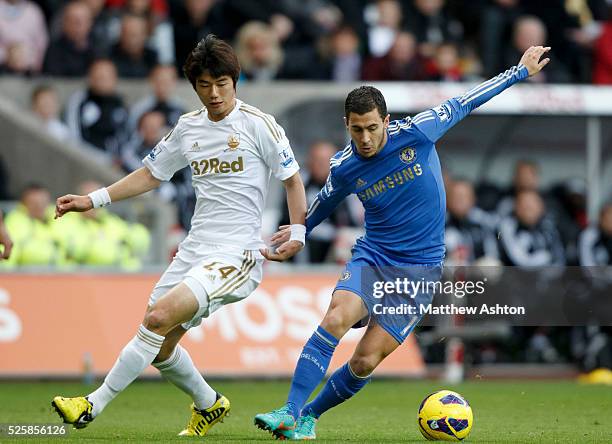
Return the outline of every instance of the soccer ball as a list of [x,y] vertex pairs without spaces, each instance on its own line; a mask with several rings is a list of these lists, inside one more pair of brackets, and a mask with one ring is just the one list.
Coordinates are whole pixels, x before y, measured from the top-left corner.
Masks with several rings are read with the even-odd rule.
[[457,393],[449,390],[440,390],[429,395],[421,402],[418,413],[418,421],[419,429],[424,437],[429,440],[456,441],[461,441],[469,435],[473,424],[473,415],[472,410],[467,400]]

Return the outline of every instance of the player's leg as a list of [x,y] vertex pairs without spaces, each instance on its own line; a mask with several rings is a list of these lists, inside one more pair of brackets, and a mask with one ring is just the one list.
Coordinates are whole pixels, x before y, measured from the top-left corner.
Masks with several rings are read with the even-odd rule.
[[228,414],[231,408],[229,400],[224,396],[214,391],[206,382],[193,363],[187,351],[177,344],[187,330],[200,325],[203,319],[225,305],[245,299],[256,289],[261,279],[263,258],[257,251],[241,250],[234,250],[221,246],[206,245],[207,254],[203,264],[191,268],[185,275],[185,282],[191,288],[199,302],[199,309],[192,318],[178,325],[169,333],[154,365],[161,371],[162,375],[191,396],[194,401],[191,408],[192,414],[187,426],[179,435],[188,436],[203,436],[215,425],[223,420]]
[[256,415],[254,424],[263,429],[268,430],[277,436],[287,437],[285,431],[292,430],[305,402],[324,377],[339,339],[343,337],[349,329],[368,314],[367,310],[360,296],[347,290],[335,290],[330,305],[325,316],[320,325],[307,342],[302,350],[295,369],[287,401],[283,407],[269,413]]
[[59,397],[54,398],[53,405],[65,422],[73,424],[77,427],[84,427],[90,422],[122,391],[148,366],[159,353],[166,334],[176,326],[193,318],[199,307],[198,301],[190,288],[182,282],[168,292],[147,309],[143,322],[136,335],[123,349],[113,367],[106,377],[103,384],[96,390],[86,397],[69,398]]
[[210,387],[195,366],[187,350],[180,346],[179,342],[187,330],[180,325],[177,326],[167,334],[159,353],[152,363],[160,372],[163,377],[191,397],[196,408],[201,410],[209,408],[214,404],[217,399],[217,394],[215,390]]
[[217,421],[222,421],[224,416],[228,414],[231,406],[228,399],[211,388],[195,366],[187,350],[177,344],[187,331],[183,326],[179,325],[167,334],[159,354],[153,362],[153,366],[157,368],[164,378],[176,386],[191,397],[193,401],[191,417],[187,426],[179,435],[186,436],[193,436],[204,435]]
[[323,413],[341,403],[351,398],[358,392],[370,381],[372,373],[377,366],[401,344],[372,319],[366,332],[358,344],[354,353],[350,360],[332,374],[324,386],[314,399],[304,407],[295,429],[293,438],[297,440],[316,439],[315,428],[316,422]]

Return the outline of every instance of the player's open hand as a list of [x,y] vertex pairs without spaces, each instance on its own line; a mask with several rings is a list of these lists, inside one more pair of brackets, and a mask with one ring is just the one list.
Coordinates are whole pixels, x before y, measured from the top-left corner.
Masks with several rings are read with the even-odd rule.
[[69,212],[83,212],[93,209],[93,204],[91,198],[87,195],[83,196],[79,195],[70,195],[70,194],[58,198],[56,201],[55,215],[55,219],[62,217],[65,214]]
[[276,252],[271,252],[266,249],[260,249],[261,254],[268,260],[280,262],[284,261],[292,257],[296,254],[302,249],[304,245],[299,241],[295,240],[291,240],[283,243],[277,248]]
[[532,46],[526,50],[521,59],[519,63],[524,65],[527,69],[530,77],[538,73],[550,62],[550,58],[545,58],[540,60],[544,54],[550,51],[551,47],[536,46]]
[[290,239],[291,233],[290,225],[281,225],[278,230],[270,239],[271,245],[276,246],[280,245],[286,242]]

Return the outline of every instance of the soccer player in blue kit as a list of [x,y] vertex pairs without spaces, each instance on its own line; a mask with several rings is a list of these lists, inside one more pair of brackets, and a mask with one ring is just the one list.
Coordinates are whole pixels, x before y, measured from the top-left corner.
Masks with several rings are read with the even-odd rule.
[[[402,276],[414,281],[436,281],[440,279],[445,252],[444,235],[446,200],[439,159],[434,145],[444,134],[476,108],[519,81],[536,74],[550,61],[541,57],[551,48],[538,46],[529,48],[516,66],[470,90],[462,96],[453,98],[415,116],[390,122],[384,98],[379,90],[370,86],[362,86],[350,92],[345,102],[345,123],[352,139],[350,144],[330,159],[330,174],[326,184],[311,205],[306,220],[307,234],[331,213],[338,203],[351,193],[357,194],[365,209],[365,235],[356,242],[351,260],[347,265],[333,293],[327,313],[319,326],[304,346],[297,363],[286,405],[276,410],[255,416],[255,425],[281,439],[316,439],[315,422],[326,411],[352,397],[368,383],[375,368],[404,341],[421,318],[421,314],[381,314],[376,304],[397,308],[401,303],[428,305],[433,295],[423,291],[411,296],[386,295],[382,300],[376,297],[365,276],[384,276],[387,268],[402,270]],[[316,397],[305,406],[306,401],[324,377],[335,348],[341,338],[354,326],[364,326],[367,322],[368,327],[349,361],[333,373]],[[271,240],[280,243],[289,238],[289,228],[283,226]]]

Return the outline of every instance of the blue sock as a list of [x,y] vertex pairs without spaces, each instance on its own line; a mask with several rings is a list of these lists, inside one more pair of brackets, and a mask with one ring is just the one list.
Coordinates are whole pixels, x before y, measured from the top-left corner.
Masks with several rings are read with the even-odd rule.
[[328,410],[349,399],[365,386],[371,380],[371,376],[364,377],[360,377],[354,374],[348,362],[332,374],[327,382],[313,401],[302,408],[305,413],[310,411],[317,418]]
[[298,418],[302,408],[306,401],[324,377],[338,341],[335,337],[319,326],[304,346],[297,363],[292,382],[287,402],[287,406],[290,408],[294,418]]

